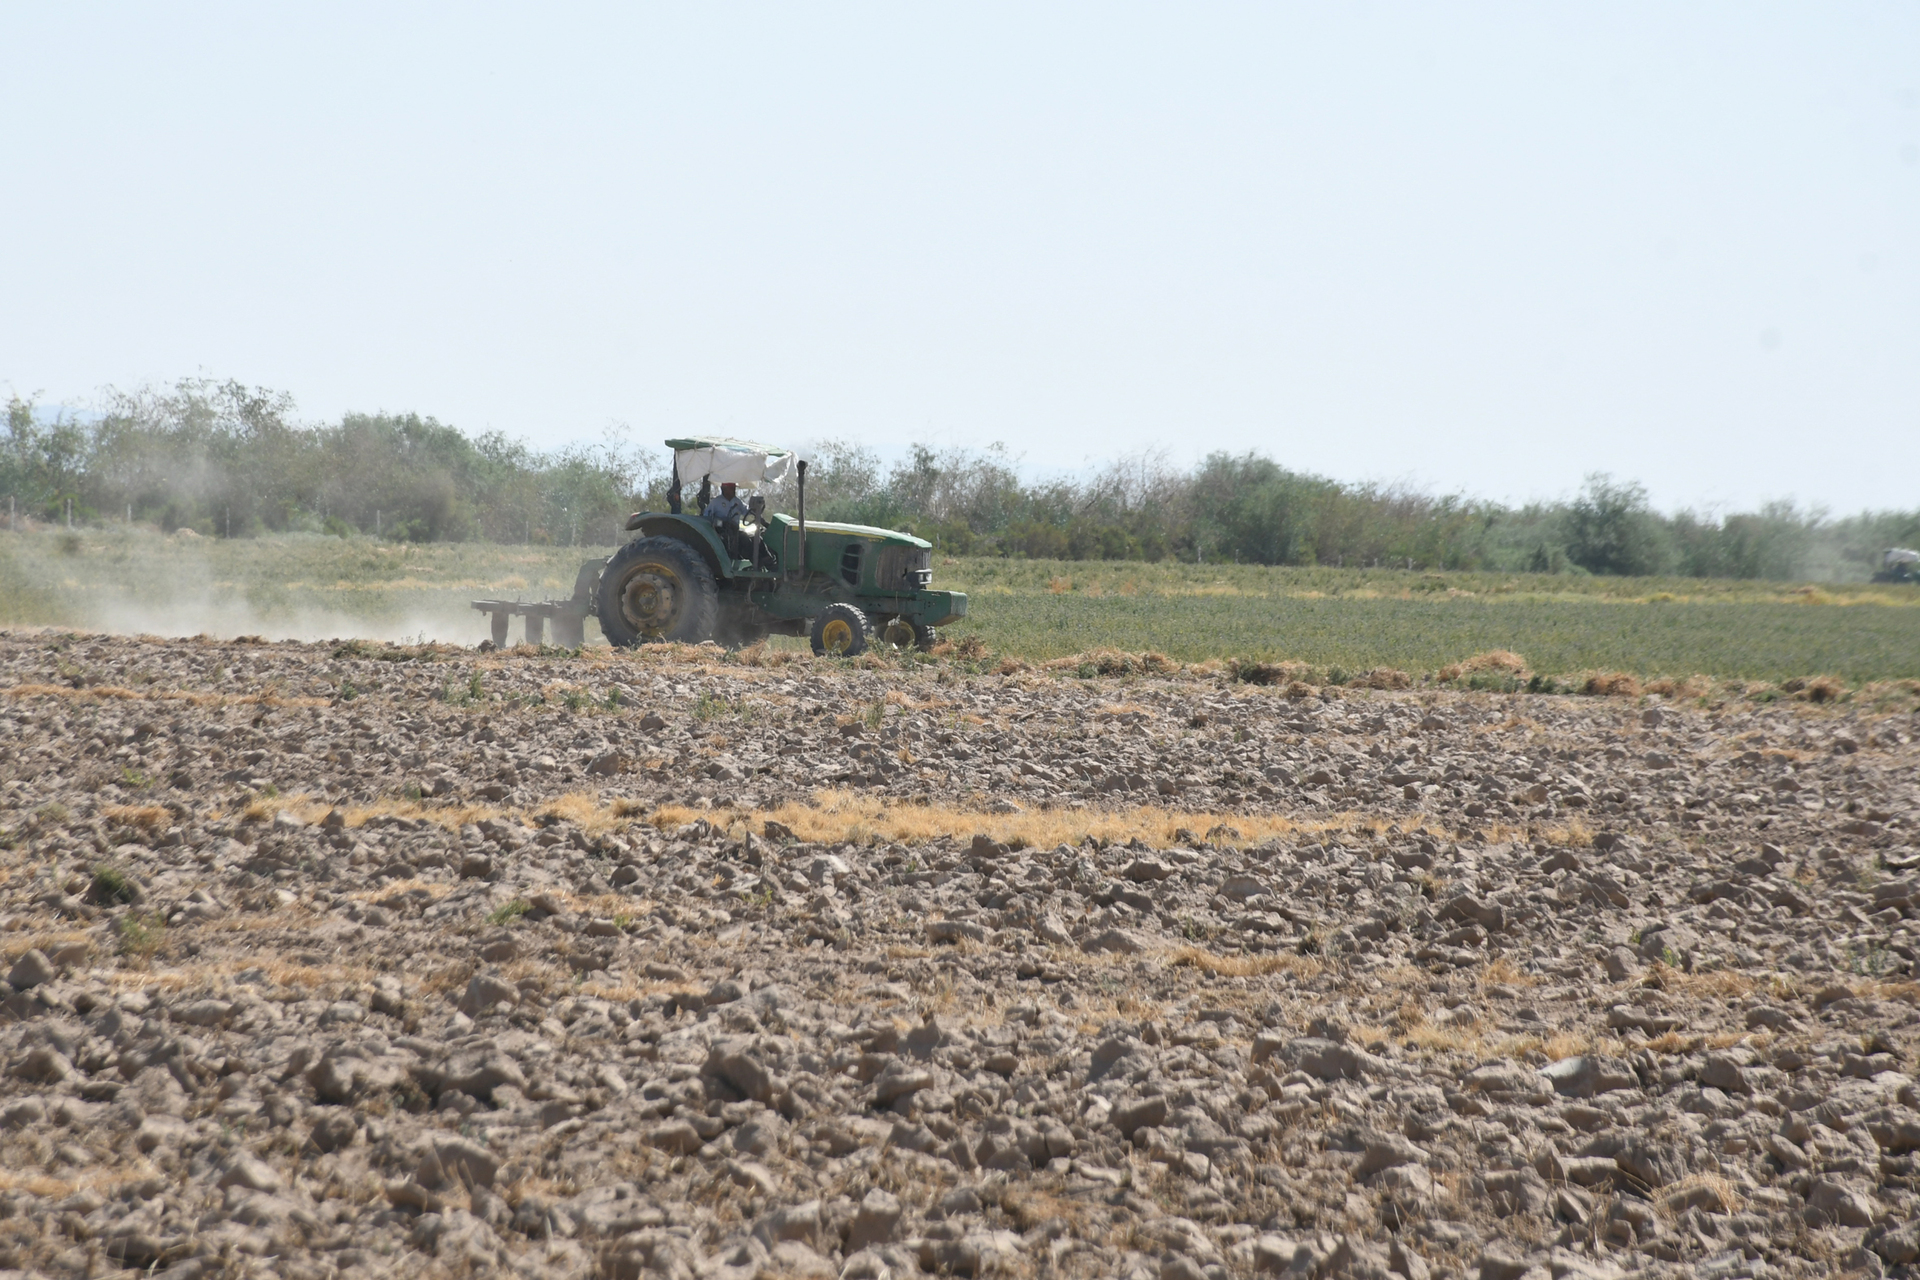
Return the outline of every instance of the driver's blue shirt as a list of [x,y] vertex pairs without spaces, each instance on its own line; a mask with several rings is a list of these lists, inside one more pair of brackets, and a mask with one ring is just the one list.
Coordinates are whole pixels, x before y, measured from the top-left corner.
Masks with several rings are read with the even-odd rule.
[[714,497],[702,512],[704,518],[717,525],[722,525],[735,518],[744,519],[748,514],[748,508],[737,496],[730,498],[723,496]]

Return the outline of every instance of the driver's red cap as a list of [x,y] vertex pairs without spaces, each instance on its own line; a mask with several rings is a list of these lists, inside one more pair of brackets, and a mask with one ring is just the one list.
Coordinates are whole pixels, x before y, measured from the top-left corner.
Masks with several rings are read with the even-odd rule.
[[721,488],[723,493],[728,494],[734,493],[737,485],[733,482],[723,482]]

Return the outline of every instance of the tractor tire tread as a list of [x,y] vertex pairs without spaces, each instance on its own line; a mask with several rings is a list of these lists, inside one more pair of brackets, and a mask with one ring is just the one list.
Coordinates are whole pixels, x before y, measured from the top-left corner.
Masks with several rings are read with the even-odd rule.
[[871,640],[873,629],[871,619],[859,608],[851,604],[837,602],[828,605],[815,616],[809,629],[810,645],[815,656],[827,656],[828,652],[823,638],[826,627],[835,620],[844,621],[853,628],[853,639],[847,649],[835,656],[852,657],[865,652]]
[[[605,637],[616,647],[633,647],[653,639],[698,644],[714,637],[719,615],[719,590],[711,568],[700,551],[679,538],[656,535],[632,540],[613,554],[600,576],[596,611]],[[619,603],[629,568],[638,562],[666,563],[687,585],[690,602],[667,633],[650,638],[627,623]]]

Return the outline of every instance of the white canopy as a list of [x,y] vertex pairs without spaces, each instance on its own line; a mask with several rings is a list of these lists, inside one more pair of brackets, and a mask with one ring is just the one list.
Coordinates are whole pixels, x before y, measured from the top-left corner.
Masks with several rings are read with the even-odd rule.
[[675,463],[682,485],[697,486],[703,476],[709,476],[715,486],[729,482],[745,487],[781,482],[788,474],[795,456],[791,451],[751,442],[715,437],[667,440],[666,445],[675,451]]

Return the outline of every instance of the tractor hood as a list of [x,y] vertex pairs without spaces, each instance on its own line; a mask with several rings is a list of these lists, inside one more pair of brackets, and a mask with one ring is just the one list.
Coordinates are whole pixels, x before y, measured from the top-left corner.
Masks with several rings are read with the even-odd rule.
[[[930,542],[900,531],[847,523],[809,520],[807,526],[809,533],[835,534],[907,545],[931,550]],[[769,525],[795,529],[799,527],[794,517],[783,513],[772,515]]]
[[792,451],[753,442],[721,437],[667,439],[666,446],[675,451],[675,464],[682,483],[697,485],[705,475],[716,485],[729,482],[750,488],[781,481],[788,475],[796,456]]

